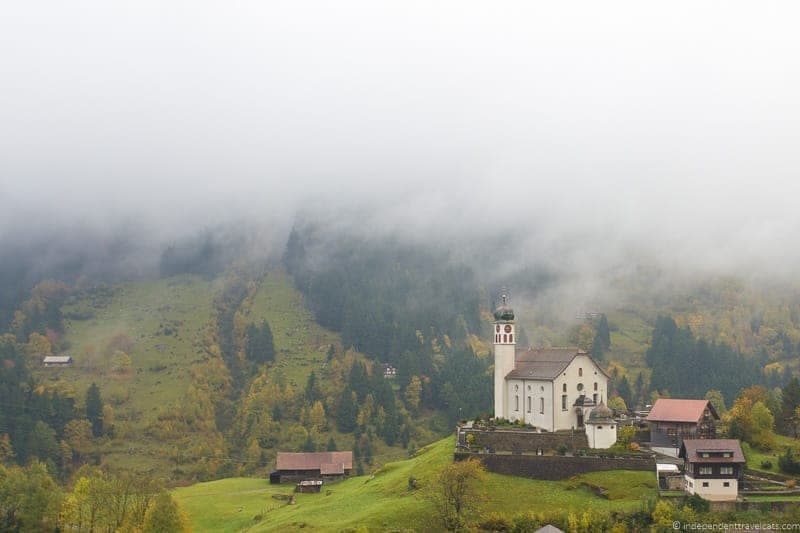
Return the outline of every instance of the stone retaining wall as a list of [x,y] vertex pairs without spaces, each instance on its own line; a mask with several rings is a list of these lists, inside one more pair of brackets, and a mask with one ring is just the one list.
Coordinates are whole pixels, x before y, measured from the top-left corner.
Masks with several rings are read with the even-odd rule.
[[581,474],[589,472],[615,470],[628,470],[651,471],[655,477],[655,460],[650,457],[620,457],[616,458],[606,457],[578,456],[549,456],[502,454],[485,454],[463,453],[455,453],[455,460],[459,461],[474,458],[480,460],[489,471],[496,473],[536,479],[553,480],[562,480]]
[[505,452],[534,453],[538,450],[545,452],[552,452],[558,450],[561,445],[570,451],[589,448],[587,437],[583,430],[569,431],[562,431],[551,433],[539,433],[530,431],[507,429],[501,429],[493,431],[468,429],[460,429],[459,443],[469,435],[474,435],[472,447],[480,449],[489,448],[497,452]]

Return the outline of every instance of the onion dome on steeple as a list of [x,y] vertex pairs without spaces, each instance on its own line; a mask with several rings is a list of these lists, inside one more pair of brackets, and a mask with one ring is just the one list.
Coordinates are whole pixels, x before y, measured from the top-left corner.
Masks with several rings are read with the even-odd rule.
[[588,419],[590,422],[609,421],[613,421],[613,411],[601,401],[590,413]]
[[513,309],[507,305],[507,295],[504,293],[502,296],[502,304],[495,310],[494,315],[495,320],[500,321],[513,321],[515,317]]

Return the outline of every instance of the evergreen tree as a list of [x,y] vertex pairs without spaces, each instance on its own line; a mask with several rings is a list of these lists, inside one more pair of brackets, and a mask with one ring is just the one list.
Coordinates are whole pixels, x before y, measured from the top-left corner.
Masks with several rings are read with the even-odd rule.
[[616,388],[617,392],[621,398],[625,401],[625,404],[629,406],[633,404],[632,392],[627,376],[623,376],[620,380]]
[[797,437],[797,427],[796,410],[800,403],[800,381],[794,376],[782,390],[781,399],[781,407],[778,419],[778,429],[781,433]]
[[355,393],[346,388],[342,392],[340,396],[337,409],[336,420],[337,427],[341,433],[348,433],[353,431],[356,427],[356,422],[358,414],[358,405],[355,397]]
[[270,327],[267,321],[263,320],[259,326],[252,324],[248,325],[246,332],[247,340],[245,350],[245,355],[247,359],[258,364],[274,361],[275,357],[275,351],[273,337]]
[[628,405],[632,407],[644,403],[644,399],[647,395],[647,391],[645,389],[644,376],[642,372],[640,372],[637,377],[634,383],[634,391],[635,397],[632,397],[633,403]]
[[306,452],[316,452],[316,444],[311,434],[309,433],[306,439],[303,444],[301,451]]
[[369,378],[365,364],[359,361],[354,361],[351,367],[348,381],[350,390],[352,390],[356,395],[359,402],[363,400],[370,390]]
[[87,390],[86,399],[86,417],[91,424],[93,436],[97,437],[102,434],[103,426],[103,403],[100,394],[99,387],[93,382]]
[[607,319],[605,314],[601,314],[596,327],[596,336],[603,350],[609,350],[611,343],[610,334],[610,330]]
[[336,451],[338,450],[337,445],[335,441],[333,436],[331,436],[328,442],[326,447],[326,451]]
[[305,389],[305,396],[307,401],[311,404],[313,404],[318,401],[322,400],[323,396],[318,383],[315,372],[312,370],[308,377]]

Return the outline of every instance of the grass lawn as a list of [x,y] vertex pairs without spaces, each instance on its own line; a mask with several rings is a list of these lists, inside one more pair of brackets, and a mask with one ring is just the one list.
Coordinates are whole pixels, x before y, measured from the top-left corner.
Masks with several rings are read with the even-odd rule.
[[[321,494],[297,494],[297,505],[288,505],[271,497],[275,494],[290,494],[293,487],[289,485],[271,486],[266,480],[237,478],[199,484],[174,490],[173,494],[189,515],[195,531],[256,531],[293,530],[338,531],[344,528],[366,526],[369,530],[404,529],[427,531],[439,529],[433,506],[425,494],[440,470],[452,461],[453,438],[449,437],[424,448],[413,459],[387,464],[372,476],[357,477],[325,487]],[[614,471],[586,474],[569,480],[554,482],[488,474],[483,487],[485,498],[479,505],[479,513],[501,512],[510,516],[524,512],[551,512],[555,509],[580,513],[589,508],[600,511],[631,511],[639,508],[642,496],[657,494],[654,476],[649,472]],[[408,478],[416,477],[421,488],[413,492],[408,490]]]
[[302,294],[295,290],[288,274],[283,269],[276,269],[268,272],[262,279],[247,318],[248,322],[257,324],[266,318],[272,332],[276,353],[276,368],[280,368],[289,382],[294,385],[304,386],[311,369],[317,369],[318,373],[325,363],[328,348],[332,344],[340,350],[341,340],[339,335],[318,325],[315,321],[313,315],[305,306]]
[[[778,459],[779,455],[783,454],[787,447],[795,448],[800,446],[800,440],[790,437],[778,434],[774,434],[775,444],[774,450],[766,452],[752,447],[746,455],[747,463],[747,468],[756,471],[768,472],[777,474],[786,475],[778,468]],[[764,461],[772,462],[772,466],[768,469],[761,466]]]
[[780,496],[782,495],[769,496],[756,495],[752,496],[747,496],[745,501],[758,502],[777,502],[781,501],[796,502],[800,502],[800,496],[796,495],[788,495]]

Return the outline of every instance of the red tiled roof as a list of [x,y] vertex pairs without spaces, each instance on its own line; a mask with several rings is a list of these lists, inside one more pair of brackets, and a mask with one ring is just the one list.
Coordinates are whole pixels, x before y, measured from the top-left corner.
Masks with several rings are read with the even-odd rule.
[[661,398],[657,400],[646,419],[647,421],[658,422],[698,422],[701,418],[706,407],[708,407],[715,419],[720,419],[713,406],[708,400],[666,399]]
[[337,452],[312,452],[300,453],[278,452],[276,462],[276,470],[322,470],[322,465],[341,465],[342,470],[352,469],[353,456],[352,451],[339,451]]
[[[686,458],[691,462],[726,463],[742,463],[746,462],[739,441],[735,439],[685,439],[682,444],[679,457]],[[700,454],[704,452],[711,452],[712,454],[722,452],[730,452],[733,457],[702,457]]]

